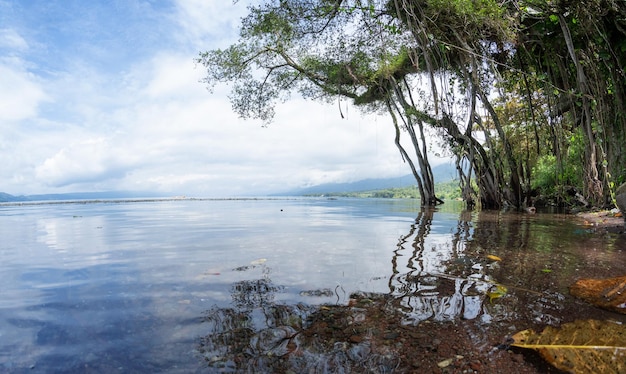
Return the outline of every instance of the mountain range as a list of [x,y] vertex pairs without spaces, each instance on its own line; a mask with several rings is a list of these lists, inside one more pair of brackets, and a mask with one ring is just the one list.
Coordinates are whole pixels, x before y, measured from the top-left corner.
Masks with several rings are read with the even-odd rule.
[[154,193],[118,191],[104,191],[102,192],[80,192],[72,193],[50,194],[24,195],[15,196],[4,192],[0,192],[0,202],[21,202],[38,201],[83,200],[114,199],[127,199],[150,198],[164,197],[162,195]]
[[[408,174],[400,177],[388,178],[373,178],[361,180],[353,182],[341,183],[328,183],[300,188],[273,195],[290,196],[313,195],[333,193],[354,192],[369,191],[393,188],[407,187],[416,185],[416,181],[412,174]],[[445,163],[432,168],[434,178],[436,183],[444,182],[448,182],[456,178],[456,167],[451,163]]]
[[[289,196],[318,195],[333,193],[369,191],[384,189],[406,187],[417,184],[412,174],[408,174],[400,177],[388,178],[373,178],[361,180],[353,182],[339,183],[328,183],[300,188],[282,192],[271,194],[271,196]],[[24,195],[16,196],[6,193],[0,191],[0,202],[14,202],[76,200],[123,199],[154,198],[159,198],[168,197],[161,194],[147,192],[105,191],[103,192],[79,192],[73,193],[51,194]],[[450,181],[456,178],[456,170],[454,165],[450,163],[446,163],[433,167],[433,172],[434,178],[437,183]]]

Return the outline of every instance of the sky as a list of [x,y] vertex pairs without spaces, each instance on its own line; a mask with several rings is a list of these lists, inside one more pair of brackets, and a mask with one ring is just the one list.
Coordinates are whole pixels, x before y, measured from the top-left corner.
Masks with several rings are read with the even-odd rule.
[[[246,13],[245,3],[218,0],[0,0],[0,191],[15,195],[76,192],[119,191],[137,191],[200,197],[226,197],[270,194],[323,183],[356,181],[361,179],[394,177],[409,174],[410,170],[395,147],[393,125],[388,117],[362,114],[342,101],[343,120],[337,106],[307,101],[296,96],[277,107],[275,121],[265,128],[260,121],[239,119],[228,101],[229,87],[221,84],[210,93],[200,81],[204,76],[202,67],[193,62],[200,51],[226,47],[237,41],[239,22]],[[430,158],[433,165],[446,161]]]

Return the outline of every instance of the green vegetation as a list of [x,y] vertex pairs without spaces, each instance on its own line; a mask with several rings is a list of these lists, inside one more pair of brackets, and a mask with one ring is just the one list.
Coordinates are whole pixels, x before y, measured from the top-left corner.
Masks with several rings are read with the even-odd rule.
[[457,200],[461,200],[462,197],[459,180],[451,180],[453,181],[444,182],[435,184],[435,190],[437,194],[441,198],[446,201]]
[[[525,0],[506,2],[495,0],[342,0],[265,0],[249,7],[249,14],[242,20],[240,40],[228,48],[202,52],[196,61],[207,69],[205,82],[210,87],[222,81],[232,84],[231,102],[235,111],[244,118],[259,118],[266,124],[272,121],[275,104],[288,99],[294,91],[306,98],[336,103],[339,98],[347,99],[362,110],[383,113],[390,117],[395,145],[416,179],[416,191],[423,205],[439,205],[446,192],[437,189],[428,157],[429,145],[435,140],[460,166],[459,182],[463,200],[469,205],[479,204],[484,208],[499,208],[506,205],[521,208],[532,202],[538,190],[551,195],[574,191],[596,206],[612,203],[615,187],[626,179],[626,73],[626,2],[622,0],[591,0],[569,1]],[[414,196],[405,191],[377,192],[386,196]],[[436,134],[437,139],[428,138],[427,134]]]
[[[420,195],[417,186],[411,186],[409,187],[404,187],[383,189],[368,191],[346,192],[329,192],[324,194],[324,196],[331,197],[369,198],[382,198],[405,199],[419,199]],[[445,201],[457,200],[461,200],[461,193],[458,180],[454,180],[447,182],[437,183],[435,186],[435,191],[440,198]],[[308,196],[320,196],[317,194],[305,195]]]

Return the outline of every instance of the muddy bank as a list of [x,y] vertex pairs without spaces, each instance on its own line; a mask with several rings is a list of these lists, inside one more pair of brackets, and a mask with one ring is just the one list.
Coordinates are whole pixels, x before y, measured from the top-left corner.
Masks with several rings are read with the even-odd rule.
[[453,322],[424,321],[418,324],[408,323],[396,300],[385,295],[369,294],[353,294],[348,306],[329,305],[311,309],[302,306],[273,309],[274,313],[282,314],[285,318],[281,324],[266,330],[256,338],[250,336],[251,331],[245,327],[228,331],[226,335],[207,336],[200,347],[200,351],[211,352],[217,343],[228,346],[226,354],[218,356],[205,355],[205,359],[215,372],[273,372],[296,373],[302,372],[329,373],[505,373],[513,372],[524,374],[547,373],[561,373],[545,363],[534,351],[524,351],[507,346],[507,335],[510,331],[493,326],[488,327],[474,320],[460,320]]
[[576,219],[583,225],[597,232],[606,232],[620,234],[625,232],[624,225],[624,219],[620,213],[615,213],[614,211],[604,210],[598,211],[582,212],[575,214]]
[[531,373],[560,373],[544,362],[535,353],[511,349],[506,344],[506,331],[487,329],[475,320],[460,320],[452,323],[424,321],[416,325],[407,324],[402,313],[394,301],[386,297],[371,295],[353,295],[350,305],[324,308],[310,318],[311,324],[303,332],[303,344],[308,345],[323,345],[330,351],[339,343],[347,352],[359,347],[368,353],[367,363],[361,363],[356,360],[352,363],[357,372],[436,373],[498,373],[502,372]]

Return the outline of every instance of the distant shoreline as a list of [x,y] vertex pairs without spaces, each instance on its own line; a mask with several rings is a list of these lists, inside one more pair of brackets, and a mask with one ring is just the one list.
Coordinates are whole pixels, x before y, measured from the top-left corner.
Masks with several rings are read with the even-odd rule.
[[122,198],[100,199],[81,199],[59,200],[22,201],[0,202],[0,207],[5,206],[25,206],[48,205],[79,204],[127,203],[159,202],[180,201],[241,201],[286,200],[292,200],[305,199],[308,197],[233,197],[211,198],[181,197],[165,197],[163,198]]

